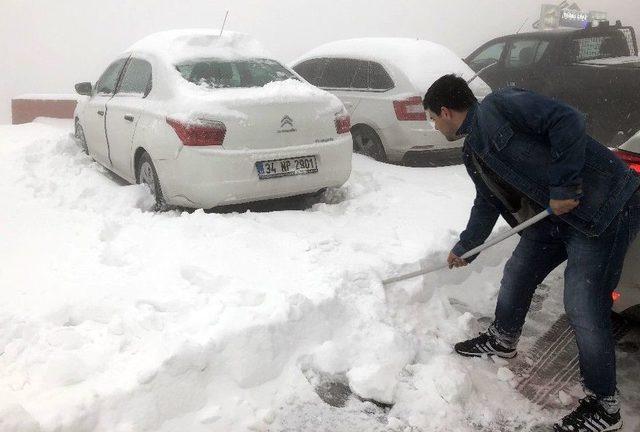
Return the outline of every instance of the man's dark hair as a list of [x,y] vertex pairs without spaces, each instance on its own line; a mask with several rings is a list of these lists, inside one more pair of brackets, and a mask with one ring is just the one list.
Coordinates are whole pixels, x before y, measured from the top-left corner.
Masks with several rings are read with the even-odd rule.
[[465,111],[478,101],[464,79],[453,74],[443,76],[434,82],[428,90],[424,97],[423,104],[425,110],[429,110],[440,116],[442,107],[444,107],[458,111]]

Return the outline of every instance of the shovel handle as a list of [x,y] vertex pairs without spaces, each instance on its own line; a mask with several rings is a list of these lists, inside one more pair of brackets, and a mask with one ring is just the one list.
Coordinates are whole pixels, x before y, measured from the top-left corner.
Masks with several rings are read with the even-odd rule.
[[[553,212],[550,207],[540,213],[517,226],[475,248],[470,250],[461,256],[460,258],[465,259],[474,256],[483,251],[501,242],[540,221],[553,214]],[[382,281],[384,286],[397,282],[437,271],[448,267],[448,263],[443,264],[439,264],[406,274],[389,278]]]

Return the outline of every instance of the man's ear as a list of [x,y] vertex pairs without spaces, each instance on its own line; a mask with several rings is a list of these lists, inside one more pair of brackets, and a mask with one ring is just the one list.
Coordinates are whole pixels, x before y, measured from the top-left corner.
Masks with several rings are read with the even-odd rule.
[[452,116],[451,110],[446,107],[442,106],[441,109],[440,117],[447,119],[450,119]]

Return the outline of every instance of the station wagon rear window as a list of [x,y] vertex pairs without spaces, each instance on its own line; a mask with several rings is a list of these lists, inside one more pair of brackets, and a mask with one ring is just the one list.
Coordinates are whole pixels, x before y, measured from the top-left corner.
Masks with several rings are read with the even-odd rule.
[[262,87],[268,83],[290,79],[297,79],[292,73],[279,63],[273,60],[263,59],[235,60],[231,61],[211,59],[186,62],[175,66],[185,80],[209,88],[239,88]]

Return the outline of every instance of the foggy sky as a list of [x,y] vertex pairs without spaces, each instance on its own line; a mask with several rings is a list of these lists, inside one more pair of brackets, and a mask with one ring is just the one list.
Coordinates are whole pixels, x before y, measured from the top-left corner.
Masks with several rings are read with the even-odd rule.
[[[230,11],[226,29],[249,33],[258,39],[281,61],[288,62],[319,44],[338,39],[372,36],[414,37],[434,41],[447,46],[462,57],[493,37],[516,32],[527,19],[522,31],[530,31],[532,22],[538,18],[541,4],[555,1],[525,0],[284,0],[70,0],[0,0],[0,123],[10,123],[10,98],[25,93],[74,93],[73,84],[82,81],[95,82],[108,63],[135,41],[153,32],[178,28],[201,27],[220,28],[226,10]],[[583,10],[605,10],[612,21],[619,19],[640,31],[640,7],[636,0],[578,0]]]

